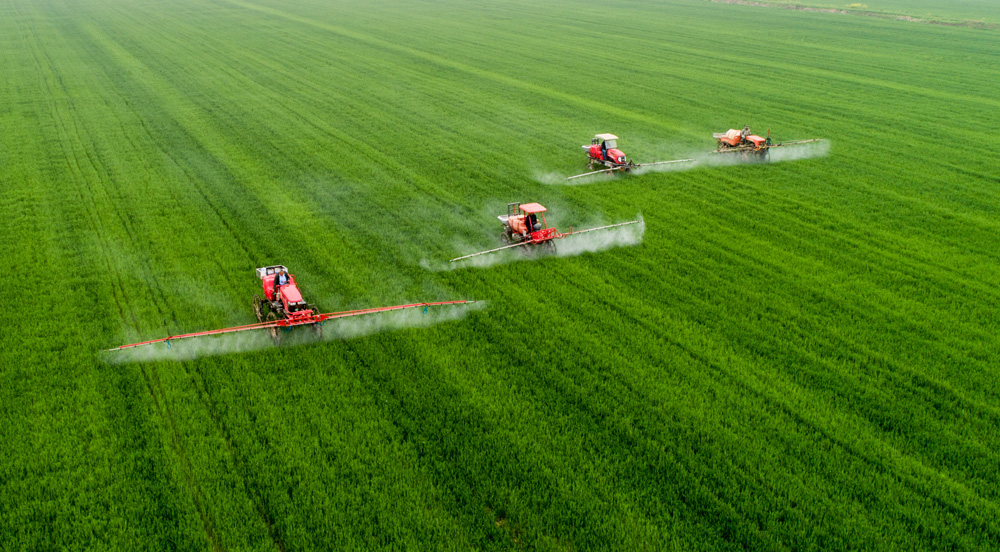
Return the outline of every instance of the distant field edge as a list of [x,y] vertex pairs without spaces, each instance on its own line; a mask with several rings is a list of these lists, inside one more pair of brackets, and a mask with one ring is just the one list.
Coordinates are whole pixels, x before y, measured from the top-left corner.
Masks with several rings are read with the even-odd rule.
[[810,12],[865,16],[870,17],[956,27],[965,27],[992,30],[1000,29],[1000,24],[983,21],[964,19],[950,20],[946,19],[919,17],[903,13],[884,11],[871,11],[863,4],[858,4],[856,8],[849,4],[843,7],[827,7],[788,2],[762,2],[750,0],[706,0],[713,3],[731,4],[764,8],[778,8]]

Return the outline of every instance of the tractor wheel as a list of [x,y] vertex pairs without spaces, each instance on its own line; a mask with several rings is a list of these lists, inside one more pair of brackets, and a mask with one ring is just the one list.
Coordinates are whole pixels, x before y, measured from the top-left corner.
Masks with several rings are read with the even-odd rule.
[[317,324],[313,324],[313,327],[315,335],[317,339],[322,339],[323,331],[322,332],[322,327],[318,322]]
[[556,252],[556,246],[554,242],[555,241],[550,240],[550,241],[545,242],[545,251],[547,254],[554,255]]
[[507,231],[505,231],[501,233],[501,240],[505,245],[509,245],[512,243],[512,239],[511,234]]
[[[278,327],[267,328],[267,331],[276,346],[280,346],[281,336]],[[277,322],[277,317],[274,312],[269,312],[266,318],[266,322]]]
[[263,303],[260,298],[256,293],[253,297],[252,305],[254,312],[259,323],[264,321],[263,307]]

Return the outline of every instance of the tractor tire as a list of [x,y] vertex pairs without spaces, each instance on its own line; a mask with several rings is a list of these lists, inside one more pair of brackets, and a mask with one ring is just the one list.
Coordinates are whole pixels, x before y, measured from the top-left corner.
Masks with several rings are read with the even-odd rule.
[[545,242],[545,253],[548,254],[552,255],[556,254],[556,246],[554,242],[555,241],[550,240],[550,241]]
[[321,324],[317,323],[313,324],[313,328],[315,335],[316,339],[322,339],[323,333],[322,327]]
[[[266,329],[269,335],[276,346],[280,346],[281,334],[278,327],[273,327]],[[278,319],[274,312],[269,312],[266,318],[266,322],[276,322]]]
[[257,294],[254,294],[252,304],[255,315],[259,323],[264,321],[264,311],[261,309],[265,308],[263,302]]
[[501,240],[505,245],[509,245],[512,244],[512,239],[511,234],[507,231],[505,231],[501,233]]

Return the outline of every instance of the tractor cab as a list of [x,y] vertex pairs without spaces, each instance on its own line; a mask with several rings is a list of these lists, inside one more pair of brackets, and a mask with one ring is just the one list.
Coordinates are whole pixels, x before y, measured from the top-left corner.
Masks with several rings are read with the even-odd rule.
[[617,148],[617,142],[618,137],[612,134],[596,134],[592,141],[592,145],[599,145],[603,143],[607,149]]
[[[262,280],[262,285],[264,296],[267,302],[272,303],[270,308],[283,310],[290,318],[306,316],[312,313],[310,306],[304,301],[293,276],[284,265],[274,265],[256,269],[258,277]],[[279,287],[280,298],[275,296],[274,281],[281,269],[289,275],[289,283]]]
[[278,272],[283,269],[288,276],[288,283],[282,286],[280,290],[282,295],[288,294],[289,290],[294,289],[297,296],[298,294],[298,287],[295,283],[295,276],[283,265],[276,265],[272,266],[267,266],[257,269],[257,276],[261,281],[261,286],[264,292],[264,296],[269,301],[276,301],[279,299],[274,296],[274,279],[278,277]]
[[[287,329],[290,325],[313,324],[319,334],[319,324],[320,320],[316,320],[315,307],[306,303],[302,296],[294,277],[284,265],[273,265],[256,269],[257,276],[261,279],[262,285],[263,297],[255,294],[252,303],[258,322],[263,323],[272,323],[276,324],[268,330],[277,344],[280,340],[276,327],[281,326]],[[288,282],[275,289],[275,280],[281,270],[288,275]]]
[[607,162],[617,165],[625,164],[627,160],[625,154],[617,148],[617,141],[618,137],[612,134],[605,133],[595,135],[588,150],[588,154],[591,159]]
[[269,301],[276,301],[277,299],[274,295],[274,280],[278,274],[279,270],[283,270],[289,277],[290,283],[282,287],[287,287],[294,284],[294,277],[284,265],[274,265],[256,269],[257,275],[262,281],[262,287],[265,298]]

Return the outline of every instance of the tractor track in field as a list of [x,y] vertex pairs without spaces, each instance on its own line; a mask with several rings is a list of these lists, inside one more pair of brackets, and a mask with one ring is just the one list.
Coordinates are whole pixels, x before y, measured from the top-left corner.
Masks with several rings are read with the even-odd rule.
[[[184,163],[177,157],[172,148],[168,147],[163,142],[150,128],[142,112],[140,112],[123,92],[119,85],[112,88],[119,99],[129,107],[140,127],[142,135],[147,139],[148,143],[155,144],[158,151],[176,167],[187,179],[203,200],[214,213],[217,221],[224,226],[237,246],[249,260],[254,261],[249,249],[242,239],[242,233],[237,232],[231,227],[228,218],[224,217],[220,209],[199,184],[201,180],[190,168],[188,164]],[[142,148],[135,142],[124,121],[118,116],[119,125],[122,131],[121,135],[127,137],[135,150],[140,152]],[[176,192],[176,188],[172,186],[164,187],[175,202],[179,204],[182,197]],[[86,31],[92,37],[97,30],[89,27]],[[221,273],[226,273],[225,268],[215,259]],[[185,132],[185,136],[192,142],[196,142],[194,137]],[[105,71],[105,75],[110,81],[114,80],[109,72]],[[174,323],[178,322],[174,313]]]
[[213,550],[220,552],[224,552],[225,548],[221,543],[216,528],[216,523],[207,506],[207,501],[195,474],[193,465],[186,450],[163,386],[153,370],[143,366],[139,367],[160,419],[167,422],[172,449],[181,462],[185,483],[191,492],[191,496]]
[[[141,366],[140,370],[159,416],[166,424],[172,448],[181,463],[183,474],[206,535],[215,551],[225,550],[220,541],[214,518],[207,505],[207,500],[194,472],[193,466],[185,447],[164,389],[158,377],[145,366]],[[63,150],[70,170],[75,176],[76,190],[80,205],[85,206],[91,228],[102,252],[105,268],[111,274],[115,273],[105,234],[102,230],[101,217],[97,216],[98,208],[94,197],[84,193],[83,185],[78,184],[89,180],[84,176],[86,171],[75,151],[67,149],[63,140]],[[53,120],[60,130],[62,135],[83,146],[84,138],[77,123],[67,126],[65,114],[71,122],[76,120],[72,100],[66,100],[67,114],[53,113]],[[148,257],[144,257],[142,262],[147,276],[152,278],[155,299],[153,303],[162,316],[171,318],[178,325],[174,311],[164,309],[166,300],[159,282],[152,273]],[[120,279],[116,277],[112,296],[123,320],[128,316],[136,327],[141,327],[132,309],[127,309],[123,306],[130,303],[128,294]],[[112,209],[129,239],[135,242],[135,230],[105,188],[99,187],[107,203],[116,206]],[[90,156],[88,149],[88,154],[82,162],[89,166],[90,172],[110,179],[111,175],[101,171],[101,164]],[[50,71],[43,74],[54,74],[64,95],[70,97],[60,76],[55,72],[54,64],[45,56]],[[279,550],[284,550],[279,538],[275,543]],[[270,533],[274,538],[272,522],[269,526]],[[50,80],[44,79],[47,87]],[[226,433],[227,442],[231,437]],[[36,62],[41,66],[41,62],[36,58]]]
[[[257,55],[252,55],[253,64],[248,64],[242,59],[220,64],[219,70],[228,74],[235,79],[247,79],[249,85],[257,88],[261,97],[267,97],[272,105],[280,106],[284,112],[294,115],[304,126],[313,130],[317,135],[333,141],[342,141],[344,132],[326,121],[315,118],[308,111],[309,106],[301,101],[295,101],[291,95],[275,90],[267,83],[258,82],[250,76],[251,72],[241,70],[235,63],[243,63],[246,69],[261,67],[268,69],[270,74],[282,76],[282,85],[297,84],[299,89],[309,91],[316,98],[323,99],[328,94],[327,90],[313,79],[303,77],[302,73],[290,70],[287,66]],[[386,168],[403,181],[412,183],[416,186],[415,193],[423,192],[429,196],[434,198],[443,206],[450,206],[461,201],[459,197],[453,196],[449,190],[436,187],[432,181],[413,169],[399,162],[397,158],[383,151],[367,137],[355,137],[350,146],[360,151],[374,165]],[[230,54],[213,46],[204,51],[210,51],[220,60],[230,60]],[[398,221],[402,227],[411,224],[409,218],[399,217]],[[360,112],[364,110],[365,105],[357,105],[355,111]],[[394,216],[393,212],[387,212],[385,216]],[[274,144],[275,149],[280,148],[279,144]]]
[[[617,304],[609,303],[607,308],[618,312],[621,317],[632,319],[637,324],[673,343],[701,362],[706,363],[727,378],[737,382],[743,387],[759,395],[766,401],[774,404],[801,421],[804,426],[820,431],[834,444],[869,464],[881,466],[885,473],[894,473],[906,481],[912,491],[948,507],[974,524],[985,524],[983,520],[973,518],[965,512],[981,510],[991,502],[972,489],[967,484],[940,473],[937,469],[929,467],[915,456],[910,456],[917,467],[911,467],[899,472],[900,466],[894,466],[887,460],[867,454],[828,431],[819,424],[805,417],[789,404],[778,397],[758,388],[749,381],[718,364],[704,354],[689,348],[665,334],[656,332],[656,327],[650,322]],[[959,508],[943,497],[921,486],[920,479],[931,480],[941,477],[946,486],[959,489],[965,497],[961,500],[973,500],[980,503],[976,508],[969,510]],[[912,382],[896,378],[904,389],[912,388],[919,394],[933,398],[929,391],[947,391],[960,399],[965,398],[931,380],[929,386],[918,381]],[[884,365],[892,365],[891,360],[870,350],[865,349],[859,352],[861,358],[866,357],[876,359]],[[900,371],[907,373],[911,372],[897,365],[895,370],[888,374],[893,375]],[[967,406],[979,406],[979,404],[965,400]],[[703,310],[707,312],[711,310],[711,306],[706,304]],[[840,344],[855,349],[858,345]],[[987,523],[980,528],[990,528]],[[878,422],[865,416],[872,423]],[[988,415],[996,413],[982,412]],[[991,531],[996,533],[995,526]],[[708,324],[704,320],[700,324]]]
[[[161,318],[172,320],[175,328],[181,327],[174,311],[168,307],[169,302],[163,291],[163,287],[156,275],[149,255],[142,255],[138,257],[144,280],[152,284],[147,288],[152,302]],[[112,198],[106,185],[89,187],[96,194],[102,194],[105,204],[113,206],[113,210],[129,241],[133,244],[138,243],[136,230],[130,217],[124,215],[120,198]],[[115,177],[105,169],[106,165],[101,159],[95,159],[89,152],[98,148],[84,148],[87,152],[86,162],[90,167],[92,173],[101,177],[94,180],[104,183],[115,183]],[[75,137],[82,145],[86,134],[86,141],[92,145],[96,144],[93,138],[83,125],[73,124]],[[70,101],[70,111],[76,112],[75,105]],[[79,122],[79,117],[73,116],[74,121]],[[121,293],[125,294],[123,285]],[[98,209],[95,202],[94,209]],[[95,199],[92,194],[90,198]]]
[[807,12],[862,16],[881,19],[902,21],[944,26],[974,28],[978,29],[993,30],[1000,28],[997,24],[971,20],[962,20],[954,21],[917,17],[909,15],[849,8],[827,8],[802,4],[764,2],[753,0],[707,0],[713,3],[728,4],[764,8],[773,8]]
[[[914,381],[910,383],[920,389],[934,389],[938,392],[942,392],[951,397],[951,401],[991,418],[1000,420],[1000,414],[997,410],[970,397],[951,386],[944,385],[935,379],[925,375],[914,372],[902,365],[890,362],[891,372],[895,377],[901,377],[901,374],[908,374]],[[850,308],[843,304],[845,312],[852,313],[860,319],[867,317],[870,311],[874,310],[887,319],[898,318],[897,314],[889,308],[875,303],[871,303],[864,307]],[[777,278],[780,273],[779,268],[773,263],[769,263],[754,257],[755,262]],[[746,251],[727,250],[718,245],[720,251],[734,260],[747,259]],[[732,194],[726,194],[713,186],[708,192],[728,195],[732,201],[742,201],[746,206],[745,212],[753,212],[752,206]],[[883,356],[864,346],[859,352],[865,357],[875,358]],[[846,341],[841,338],[841,347],[858,348],[859,344]],[[929,341],[935,343],[941,339],[937,334],[932,332]],[[931,332],[930,328],[920,327],[920,331]],[[919,276],[922,272],[916,270],[914,275]],[[794,236],[787,236],[790,240],[795,241]],[[791,224],[797,221],[789,220]],[[904,320],[899,318],[900,323]]]
[[356,31],[254,3],[240,0],[219,0],[226,3],[246,9],[256,11],[329,32],[386,50],[402,54],[501,84],[517,88],[531,93],[544,95],[560,101],[578,105],[592,111],[605,112],[623,118],[639,121],[659,127],[663,127],[663,122],[656,118],[609,105],[603,102],[591,100],[559,91],[499,73],[481,69],[431,53],[391,42],[363,32]]
[[[106,186],[94,186],[86,187],[82,184],[87,181],[86,172],[105,177],[96,180],[102,182],[114,182],[113,175],[102,169],[105,165],[91,155],[91,151],[98,149],[85,147],[87,143],[95,145],[93,138],[80,122],[73,97],[48,54],[38,48],[32,49],[38,69],[49,68],[44,73],[56,77],[58,89],[65,98],[65,114],[53,105],[51,113],[53,121],[65,138],[60,144],[70,172],[76,176],[73,180],[81,205],[85,205],[90,223],[105,262],[105,267],[109,274],[116,274],[108,247],[109,235],[103,231],[104,225],[96,199],[93,195],[84,193],[84,188],[103,194],[105,203],[112,206],[112,210],[131,243],[137,243],[136,232],[130,218],[122,214],[121,203],[110,196]],[[165,308],[167,301],[160,284],[152,270],[150,260],[146,255],[142,259],[145,276],[152,280],[153,302],[161,316],[172,318],[177,325],[177,321],[173,312]],[[119,294],[128,305],[127,293],[120,277],[115,277],[117,292],[113,295],[123,322],[126,318],[126,309],[136,328],[140,326],[133,310],[125,308],[119,298]],[[67,143],[79,145],[85,151],[85,164],[90,168],[87,172],[81,164],[81,158],[72,147],[67,149]],[[54,91],[48,79],[42,78],[50,96]],[[40,50],[45,64],[36,56]],[[68,126],[67,119],[71,122]]]
[[[181,460],[188,485],[192,490],[196,507],[215,550],[220,550],[221,544],[216,533],[214,520],[207,508],[203,493],[193,472],[193,467],[183,444],[174,415],[167,403],[166,392],[155,374],[150,375],[145,366],[140,368],[161,418],[166,422],[175,453]],[[250,484],[250,470],[245,461],[239,446],[233,439],[232,433],[220,415],[208,388],[204,384],[197,386],[199,396],[216,428],[225,440],[228,453],[238,467],[245,496],[250,498],[271,540],[279,551],[285,550],[285,545],[277,529],[274,517],[266,503],[265,497]],[[218,218],[234,237],[238,233],[230,226],[228,220],[209,198],[206,192],[199,188],[199,192]],[[92,157],[88,162],[95,173],[100,173]],[[129,225],[125,230],[134,241],[134,231]],[[185,128],[181,128],[191,140],[197,140]],[[167,153],[172,161],[182,167],[175,157]],[[247,248],[240,242],[241,246],[249,256]],[[122,213],[116,212],[120,220]],[[185,174],[191,175],[185,167]],[[195,379],[189,371],[189,378]],[[104,41],[95,40],[99,45]],[[133,320],[138,324],[133,312]],[[122,218],[122,224],[128,224]],[[81,200],[85,199],[81,194]]]
[[[399,377],[385,373],[383,364],[378,361],[377,354],[356,342],[345,342],[345,347],[351,352],[351,359],[357,366],[348,363],[350,371],[372,400],[373,404],[392,427],[398,439],[417,455],[414,461],[432,480],[444,485],[447,480],[440,463],[434,461],[435,449],[428,444],[436,438],[434,428],[419,422],[421,414],[426,413],[429,404],[436,402],[447,411],[446,417],[461,417],[463,426],[469,426],[473,420],[485,425],[493,423],[470,413],[476,410],[477,405],[464,403],[457,407],[450,407],[454,401],[415,401],[412,395],[393,378]],[[467,511],[459,504],[445,503],[439,499],[436,505],[453,516],[460,516]],[[504,531],[518,549],[524,549],[523,543],[518,541],[506,523],[497,523],[496,527]],[[480,497],[479,502],[489,511],[496,509],[498,505]],[[453,396],[457,394],[457,389],[443,382],[440,388]],[[496,447],[493,443],[465,443],[469,447]],[[481,481],[476,480],[471,486],[478,493],[484,492]],[[523,452],[512,451],[521,460],[525,456]]]
[[[102,35],[95,30],[90,30],[89,35],[105,49],[111,61],[115,62],[145,95],[157,101],[183,134],[209,157],[218,158],[218,149],[239,150],[239,145],[228,136],[218,133],[214,135],[216,148],[211,149],[205,139],[204,132],[200,133],[175,113],[175,103],[183,101],[184,107],[195,106],[210,115],[211,110],[182,94],[174,83],[165,79],[155,70],[134,54],[129,48]],[[273,256],[268,252],[270,240],[257,238],[258,246],[254,249],[266,251],[263,255],[251,256],[249,247],[241,236],[247,231],[238,231],[231,223],[231,218],[246,218],[244,214],[238,212],[232,217],[227,218],[218,203],[212,201],[197,177],[190,180],[208,206],[214,211],[218,219],[245,253],[252,258]],[[309,249],[317,257],[323,257],[315,252],[324,250],[311,235],[294,232],[278,219],[271,217],[266,226],[273,228],[284,228],[281,234],[299,234],[300,244],[310,243]],[[239,205],[256,205],[256,212],[269,212],[270,208],[260,200],[259,191],[255,192],[250,188],[240,185],[239,189],[247,199]],[[233,172],[227,164],[220,162],[218,167],[234,182],[238,182],[243,178]],[[150,83],[160,83],[160,93],[153,93],[149,87]],[[140,72],[150,78],[144,80],[138,76]],[[175,94],[169,94],[163,91],[179,91]]]
[[[194,476],[192,464],[183,447],[176,424],[163,390],[157,378],[155,389],[146,366],[141,366],[140,370],[160,419],[166,421],[172,446],[182,465],[184,474],[205,533],[215,551],[222,551],[212,515],[207,509],[204,495]],[[93,197],[84,193],[82,182],[87,181],[78,156],[72,149],[67,149],[65,139],[60,141],[69,170],[75,176],[74,181],[79,203],[83,206],[102,255],[105,267],[109,274],[116,274],[102,229],[101,218],[97,215],[98,209]],[[131,318],[135,328],[141,327],[132,309],[126,309],[122,303],[128,304],[128,295],[119,277],[115,277],[111,294],[122,319]],[[55,76],[61,91],[67,98],[71,97],[48,55],[42,52],[45,62],[44,66],[37,55],[37,48],[32,48],[36,64],[42,74]],[[63,137],[75,136],[77,143],[84,140],[75,121],[72,132],[61,113],[53,106],[50,115]],[[131,227],[116,207],[115,214],[131,239],[135,241]],[[88,151],[87,162],[95,174],[100,172]],[[68,116],[71,121],[75,120],[72,101],[67,100]],[[44,84],[51,97],[53,91],[48,78],[42,77]],[[160,313],[165,314],[159,301],[153,301]],[[157,284],[161,301],[163,301],[162,291]],[[149,271],[149,259],[145,258],[146,267]]]
[[[342,136],[338,130],[325,121],[320,121],[308,115],[301,103],[292,103],[289,95],[274,91],[266,85],[258,83],[238,70],[224,64],[219,68],[222,72],[231,74],[235,78],[249,78],[248,86],[259,87],[262,97],[269,97],[273,105],[279,105],[287,112],[296,116],[307,127],[315,131],[318,136],[339,140]],[[434,197],[443,205],[449,205],[446,198],[441,198],[442,192],[441,186],[435,187],[432,181],[411,169],[366,140],[359,138],[354,143],[354,147],[362,150],[372,163],[381,166],[388,166],[392,172],[400,176],[403,180],[417,185],[417,190]],[[284,82],[298,83],[301,87],[314,93],[318,97],[323,97],[323,90],[319,85],[294,73],[279,65],[254,57],[254,61],[274,73],[284,77]],[[226,54],[213,47],[208,49],[221,59],[227,59]],[[412,224],[409,218],[399,217],[400,227]],[[396,216],[390,211],[383,216]],[[223,223],[229,228],[228,223],[223,218]],[[354,233],[360,229],[351,229]],[[442,190],[447,194],[449,190]]]
[[277,527],[275,518],[261,490],[254,490],[257,486],[249,484],[251,471],[245,461],[239,446],[234,439],[228,426],[219,412],[212,394],[208,388],[207,381],[202,370],[196,369],[197,378],[185,363],[185,372],[197,391],[199,397],[215,427],[223,437],[229,455],[233,460],[239,472],[244,494],[251,500],[262,524],[266,527],[268,536],[279,552],[284,552],[287,548]]
[[[629,452],[621,458],[622,465],[635,460],[654,467],[672,484],[659,483],[662,489],[672,489],[677,500],[728,527],[722,531],[730,533],[722,538],[731,543],[731,534],[742,529],[753,534],[755,545],[742,544],[749,548],[762,547],[769,537],[760,532],[760,527],[744,517],[745,503],[734,500],[720,489],[733,483],[713,471],[679,453],[678,449],[688,446],[682,439],[669,434],[649,433],[647,429],[677,426],[677,418],[659,410],[651,412],[648,418],[630,418],[630,414],[618,411],[609,405],[629,404],[629,399],[643,399],[637,403],[648,403],[652,397],[630,381],[631,374],[623,371],[618,378],[603,369],[601,365],[612,367],[629,364],[633,360],[611,347],[602,354],[614,356],[601,358],[590,368],[579,368],[590,378],[580,378],[581,373],[568,373],[539,371],[531,375],[544,385],[528,384],[529,388],[550,389],[573,405],[570,411],[588,418],[590,423],[607,429],[615,438],[609,439]],[[603,306],[640,325],[642,333],[659,337],[663,335],[662,328],[642,319],[640,315],[616,305],[615,301],[606,301]],[[774,482],[743,464],[735,464],[734,473],[739,477],[774,490],[771,496],[779,498],[782,494]],[[562,352],[572,358],[587,358],[591,352],[583,349],[569,349]],[[609,319],[606,314],[595,315],[594,326]],[[663,347],[675,347],[674,339],[660,340]],[[608,385],[610,380],[623,384],[622,390]],[[730,430],[734,437],[738,435],[733,424]],[[689,356],[694,363],[701,364],[699,359]],[[641,479],[633,483],[641,488]],[[581,320],[584,327],[592,324]]]
[[[828,430],[825,426],[805,416],[797,409],[774,393],[767,391],[743,376],[717,362],[707,354],[697,350],[662,332],[657,332],[657,326],[619,305],[609,304],[609,308],[619,312],[620,316],[631,319],[637,324],[645,328],[715,373],[723,380],[730,381],[767,404],[771,404],[791,420],[817,434],[849,455],[870,466],[878,473],[895,478],[906,486],[915,496],[922,496],[954,514],[963,518],[973,526],[994,535],[1000,534],[997,528],[985,520],[976,517],[970,512],[982,510],[982,506],[990,505],[989,501],[970,489],[963,483],[953,480],[913,458],[916,467],[903,468],[890,461],[864,451]],[[948,487],[957,487],[965,497],[959,498],[942,496],[921,484],[921,479],[932,479],[936,476],[945,478]],[[975,508],[965,508],[953,502],[971,500],[981,503]]]
[[[216,219],[226,230],[232,240],[249,260],[253,261],[255,257],[245,240],[244,233],[240,232],[233,228],[228,217],[224,216],[223,211],[205,190],[201,183],[203,179],[191,169],[189,165],[179,160],[172,149],[163,145],[162,140],[153,134],[138,109],[132,109],[141,124],[143,131],[150,140],[187,178],[192,187],[214,214]],[[115,60],[114,52],[110,48],[113,41],[110,37],[106,37],[91,25],[85,27],[81,25],[80,30],[94,44],[98,47],[104,47],[104,52],[107,57]],[[196,137],[175,117],[168,114],[171,121],[183,134],[187,142],[195,144],[211,157],[211,153],[204,150],[201,140]],[[141,88],[145,85],[138,79],[134,78],[130,71],[123,64],[117,63],[123,72],[130,77],[134,85]],[[119,85],[115,90],[122,100],[128,99],[123,93]],[[155,96],[148,89],[142,88],[145,95],[149,97]],[[114,41],[114,47],[124,51],[123,47]],[[106,76],[113,81],[111,75],[106,72]],[[228,174],[230,178],[235,181],[234,175]]]
[[[83,175],[74,152],[67,148],[65,140],[59,140],[59,147],[62,151],[68,170],[77,178],[73,178],[75,190],[81,206],[98,245],[102,252],[105,268],[109,274],[115,274],[99,222],[100,218],[96,213],[96,208],[84,193],[80,182],[84,180]],[[56,72],[49,56],[40,49],[35,41],[25,39],[30,45],[31,52],[43,86],[50,97],[54,97],[53,87],[57,86],[66,95],[66,90],[61,78]],[[116,275],[112,282],[112,297],[122,320],[129,318],[138,326],[138,320],[132,310],[124,307],[121,298],[127,299],[120,277]],[[62,137],[69,137],[69,131],[62,115],[57,108],[58,104],[53,103],[48,111],[53,126]],[[59,83],[53,83],[50,79],[55,79]]]
[[[797,251],[827,252],[829,258],[836,258],[842,249],[832,246],[819,246],[814,242],[806,242],[801,235],[787,229],[797,226],[804,227],[814,234],[841,237],[840,243],[845,243],[867,255],[881,255],[880,261],[888,260],[892,262],[871,263],[888,273],[894,271],[916,280],[923,280],[930,284],[944,296],[951,294],[954,290],[945,283],[954,283],[970,295],[985,296],[1000,301],[1000,296],[985,282],[930,259],[905,255],[887,248],[872,248],[873,239],[858,228],[838,219],[838,231],[834,232],[819,225],[813,220],[821,220],[822,216],[810,203],[792,200],[785,196],[765,190],[757,190],[758,195],[770,197],[774,202],[785,201],[809,214],[809,220],[781,211],[776,211],[771,215],[778,221],[784,220],[786,224],[771,227],[773,232],[784,236],[787,242],[798,244]],[[728,201],[739,204],[744,208],[739,212],[752,213],[757,205],[740,195],[715,186],[695,184],[695,188],[725,197]],[[929,273],[939,273],[951,277],[944,281],[926,278]],[[740,215],[749,224],[755,224],[752,218]],[[701,196],[696,193],[692,193],[696,198]],[[879,238],[888,238],[881,234]]]

